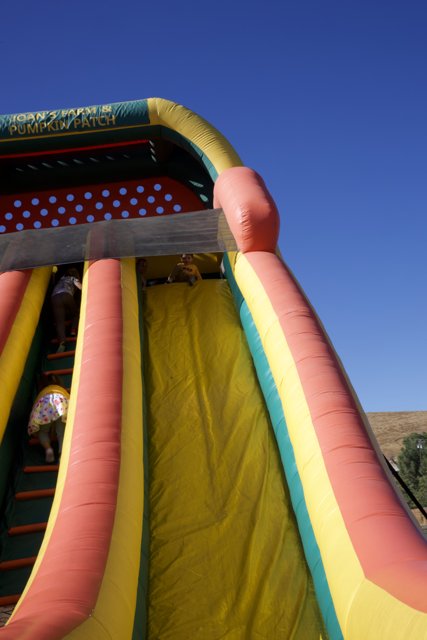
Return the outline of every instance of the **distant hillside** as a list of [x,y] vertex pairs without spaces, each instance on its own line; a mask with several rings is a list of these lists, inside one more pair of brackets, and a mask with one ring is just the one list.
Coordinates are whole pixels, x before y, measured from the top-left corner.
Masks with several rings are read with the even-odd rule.
[[415,412],[389,412],[367,413],[368,419],[383,453],[388,459],[397,458],[401,448],[404,438],[415,432],[420,433],[427,432],[427,411],[417,411]]

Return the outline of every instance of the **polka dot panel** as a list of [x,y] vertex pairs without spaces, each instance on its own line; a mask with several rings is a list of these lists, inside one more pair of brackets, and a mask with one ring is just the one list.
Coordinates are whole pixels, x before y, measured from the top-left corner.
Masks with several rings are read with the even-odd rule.
[[205,203],[187,187],[172,179],[157,177],[137,180],[53,190],[0,196],[0,234],[32,229],[42,229],[103,221],[115,219],[120,220],[133,218],[162,216],[200,210],[206,207]]

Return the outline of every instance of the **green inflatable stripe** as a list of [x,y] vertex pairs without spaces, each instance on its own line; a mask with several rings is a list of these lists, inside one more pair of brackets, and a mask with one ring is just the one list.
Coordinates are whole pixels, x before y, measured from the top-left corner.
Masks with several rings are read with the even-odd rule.
[[231,288],[253,359],[258,378],[271,419],[282,461],[295,513],[306,558],[313,580],[314,587],[328,636],[330,640],[343,640],[343,635],[336,614],[335,609],[318,547],[305,502],[304,493],[301,480],[296,468],[296,464],[292,445],[290,441],[279,395],[256,327],[246,302],[235,280],[228,257],[225,253],[224,258],[225,273]]
[[93,131],[148,125],[149,121],[148,105],[147,100],[138,100],[124,103],[115,103],[95,106],[50,110],[42,110],[35,112],[27,112],[0,116],[0,143],[10,139],[18,141],[23,139],[56,136],[68,133],[89,133]]

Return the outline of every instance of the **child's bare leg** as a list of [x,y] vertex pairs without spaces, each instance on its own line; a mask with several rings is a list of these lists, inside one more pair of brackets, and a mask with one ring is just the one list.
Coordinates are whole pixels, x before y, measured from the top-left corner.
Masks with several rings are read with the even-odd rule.
[[54,452],[51,445],[50,434],[49,436],[50,425],[46,425],[41,427],[38,433],[38,438],[40,443],[43,447],[45,451],[45,460],[49,463],[54,461]]

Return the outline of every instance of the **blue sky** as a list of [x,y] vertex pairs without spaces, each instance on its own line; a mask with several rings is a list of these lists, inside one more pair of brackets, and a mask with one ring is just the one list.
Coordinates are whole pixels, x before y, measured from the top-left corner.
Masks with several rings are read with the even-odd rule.
[[213,2],[164,0],[160,3],[133,0],[109,1],[24,0],[2,6],[0,113],[71,107],[160,96],[183,104],[208,120],[228,138],[246,164],[261,173],[281,213],[280,248],[324,324],[366,411],[427,410],[427,289],[426,285],[427,197],[427,6],[425,1],[366,0],[224,1]]

